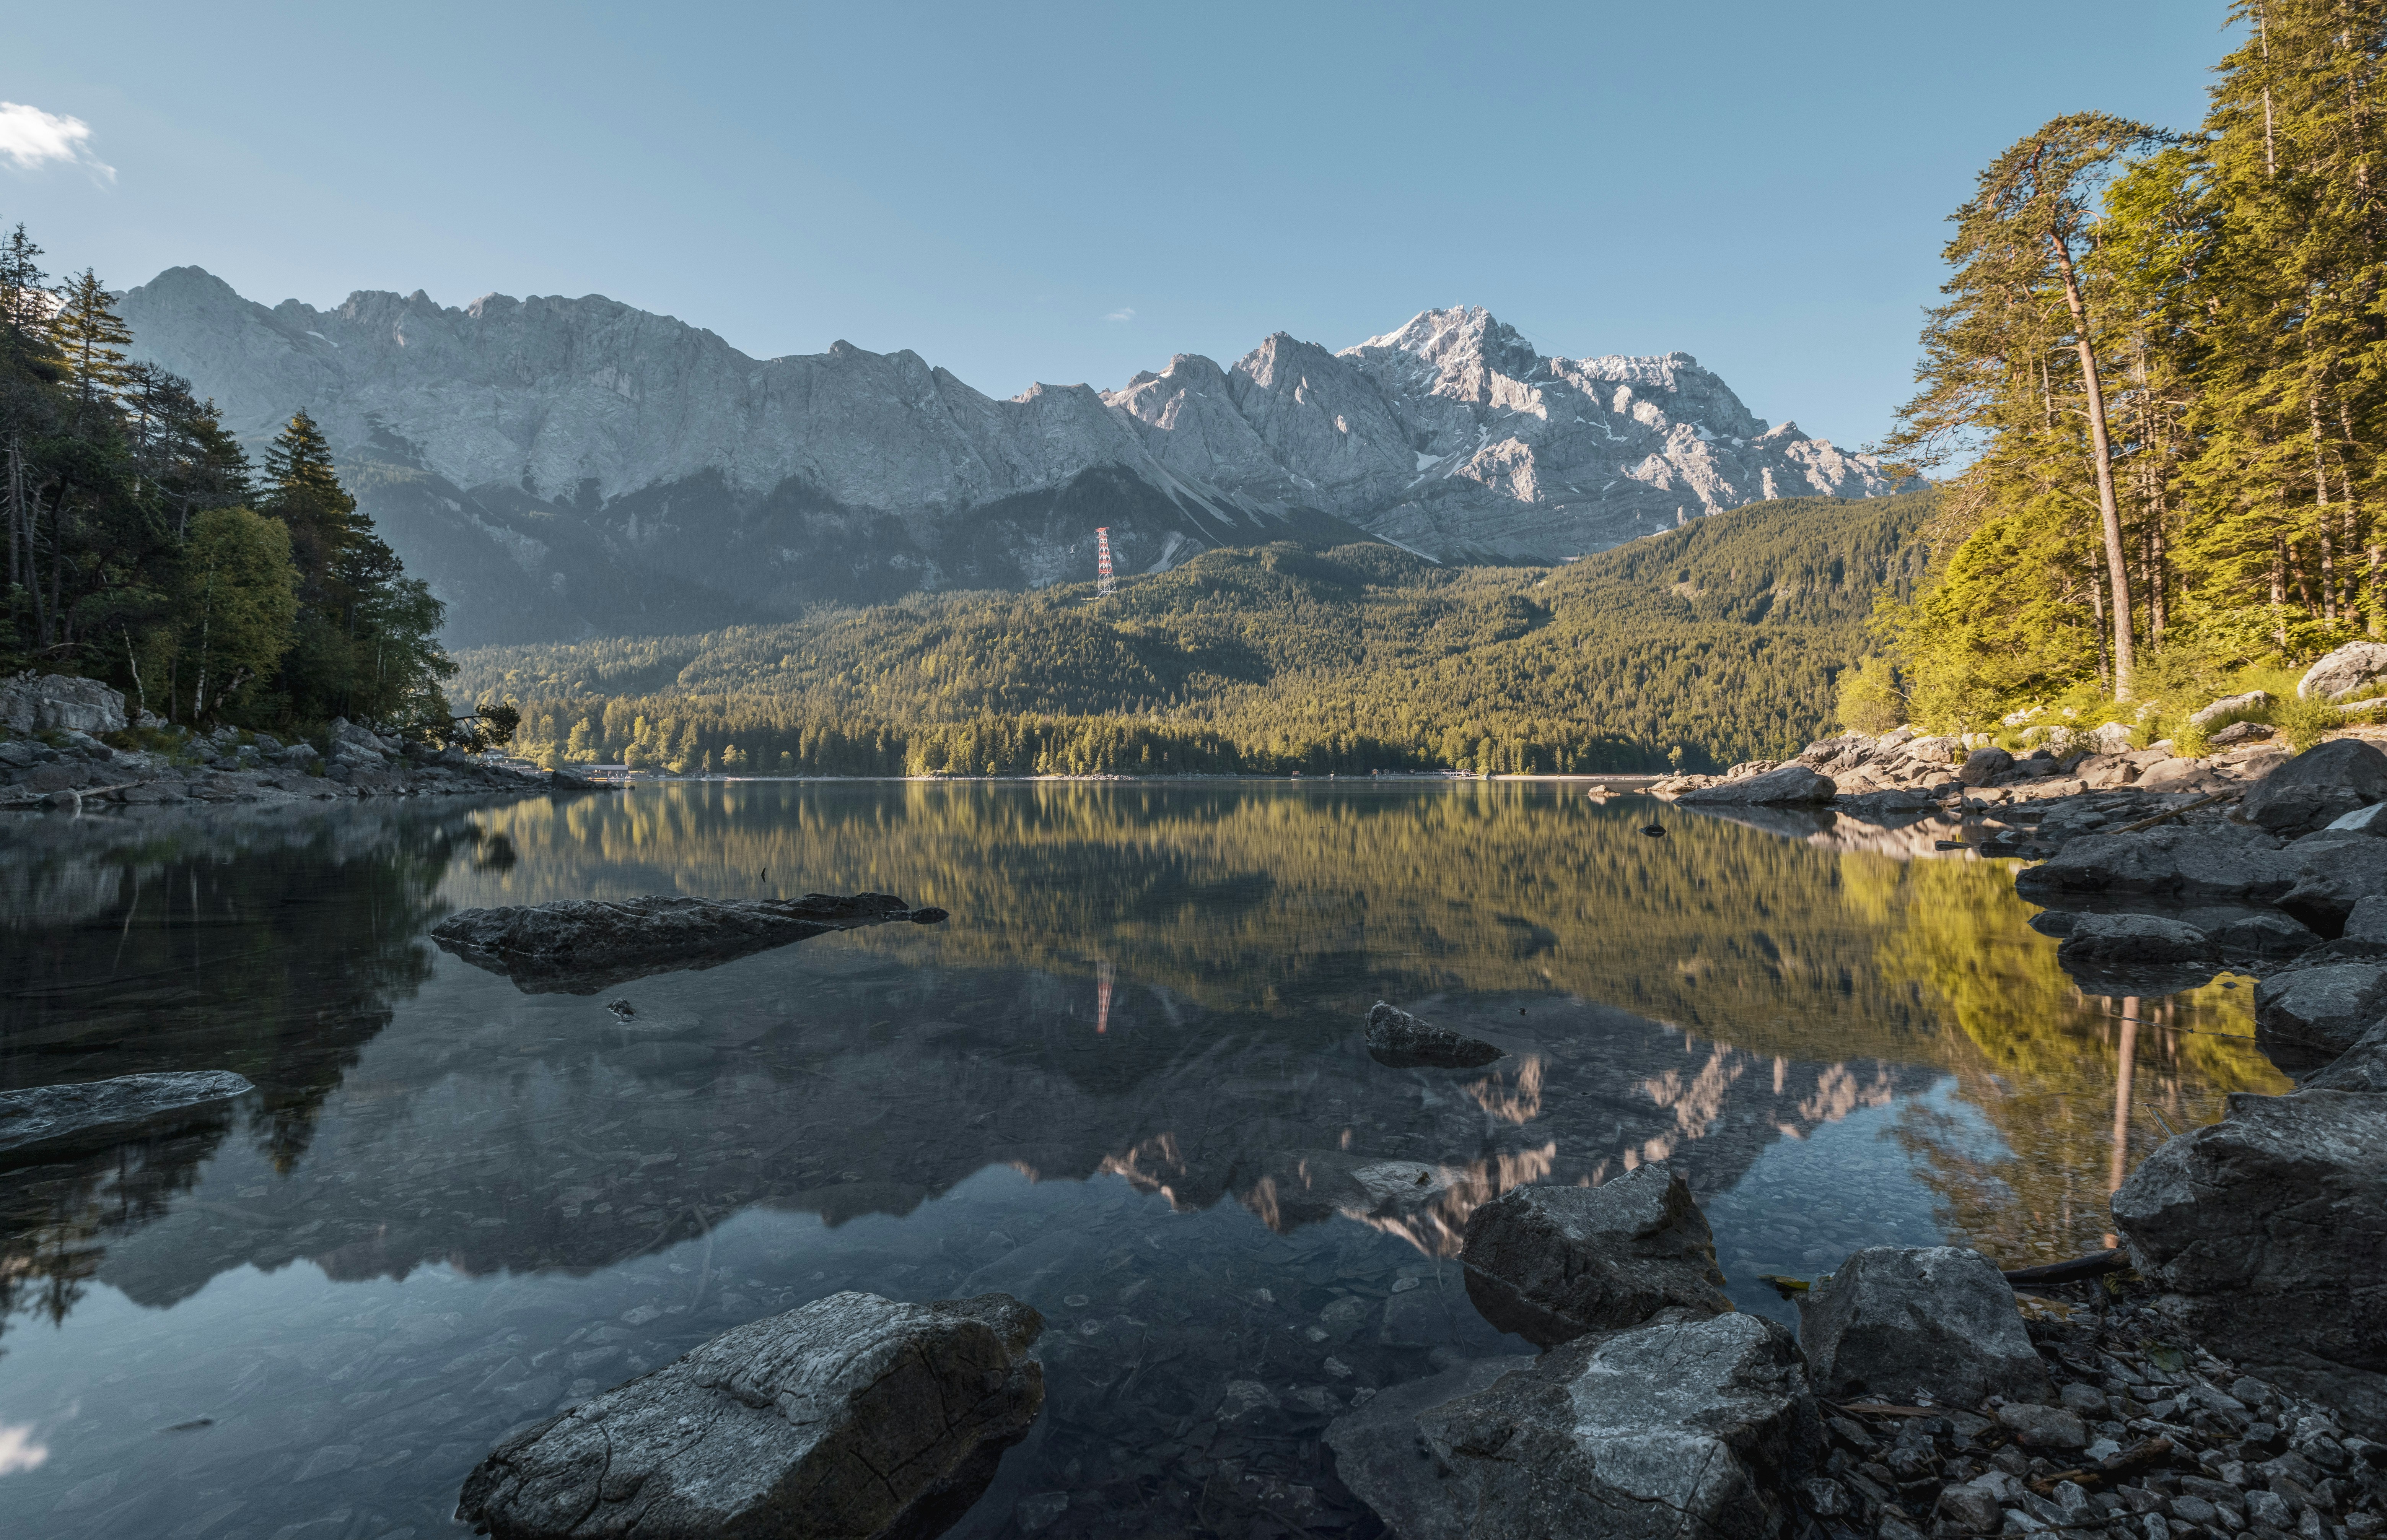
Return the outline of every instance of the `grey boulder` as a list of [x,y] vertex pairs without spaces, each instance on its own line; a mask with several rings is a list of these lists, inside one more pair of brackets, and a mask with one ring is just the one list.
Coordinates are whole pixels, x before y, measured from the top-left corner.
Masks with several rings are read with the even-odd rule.
[[2216,700],[2191,713],[2189,720],[2195,726],[2205,726],[2224,717],[2239,713],[2251,713],[2272,705],[2273,698],[2267,691],[2258,689],[2229,697]]
[[2299,857],[2298,880],[2275,900],[2277,905],[2323,935],[2341,932],[2355,908],[2365,898],[2387,895],[2387,850],[2376,840],[2359,834],[2340,834],[2326,842],[2299,840],[2287,853]]
[[504,1540],[633,1535],[661,1540],[774,1535],[932,1536],[956,1520],[991,1480],[1003,1449],[1025,1434],[1043,1402],[1042,1369],[1028,1353],[1043,1325],[1035,1310],[1003,1294],[921,1305],[847,1292],[729,1331],[678,1359],[503,1442],[474,1470],[462,1486],[457,1519]]
[[0,1153],[62,1153],[96,1143],[110,1142],[140,1130],[216,1115],[226,1102],[256,1089],[245,1077],[225,1070],[145,1074],[0,1092]]
[[2387,1092],[2387,1018],[2371,1028],[2340,1056],[2302,1081],[2304,1090],[2330,1090],[2377,1094]]
[[902,920],[930,925],[947,917],[940,908],[912,909],[897,897],[866,893],[849,896],[808,894],[798,900],[714,900],[657,895],[620,901],[563,901],[538,905],[466,909],[441,920],[430,932],[438,945],[477,966],[507,975],[524,992],[595,993],[605,988],[658,972],[706,968],[827,932]]
[[2049,1399],[2052,1381],[2026,1331],[2013,1290],[1993,1262],[1974,1250],[1951,1247],[1905,1248],[1879,1246],[1854,1253],[1828,1281],[1801,1298],[1800,1339],[1819,1393],[1836,1400],[1860,1395],[1970,1407],[1993,1395],[2034,1403]]
[[1493,1044],[1469,1038],[1448,1029],[1432,1026],[1385,1002],[1378,1002],[1370,1009],[1365,1040],[1370,1055],[1388,1067],[1474,1067],[1504,1057],[1504,1052]]
[[2214,942],[2226,953],[2276,956],[2292,955],[2321,944],[2322,938],[2295,918],[2273,910],[2260,910],[2234,916],[2206,929]]
[[1666,1320],[1578,1340],[1501,1375],[1486,1387],[1413,1411],[1408,1399],[1344,1419],[1327,1432],[1345,1483],[1406,1540],[1543,1540],[1559,1535],[1599,1536],[1604,1540],[1771,1540],[1792,1521],[1791,1493],[1821,1455],[1820,1420],[1792,1339],[1780,1325],[1748,1315]]
[[2299,680],[2298,696],[2336,701],[2369,685],[2387,679],[2387,645],[2373,641],[2360,640],[2345,644],[2318,659]]
[[2348,914],[2343,933],[2345,940],[2387,942],[2387,894],[2367,896],[2359,900]]
[[2291,837],[2317,831],[2344,814],[2387,800],[2387,753],[2358,738],[2339,738],[2322,742],[2275,769],[2244,797],[2240,813],[2244,819],[2274,833]]
[[2286,1069],[2327,1063],[2354,1045],[2375,1023],[2387,1016],[2387,966],[2353,962],[2296,968],[2260,981],[2254,996],[2257,1043],[2264,1053]]
[[1974,750],[1967,756],[1957,773],[1960,783],[1967,787],[1983,787],[1990,784],[2012,768],[2014,764],[2013,756],[2002,749],[1990,746]]
[[1681,793],[1678,802],[1727,805],[1817,805],[1829,803],[1838,792],[1834,780],[1802,764],[1791,764],[1757,775],[1721,782]]
[[2204,930],[2179,921],[2146,915],[2124,914],[2091,914],[2078,916],[2059,948],[2059,960],[2068,965],[2078,963],[2110,965],[2200,963],[2212,960],[2216,948]]
[[2052,858],[2016,875],[2016,891],[2026,897],[2088,892],[2275,899],[2297,884],[2302,865],[2297,855],[2283,850],[2277,837],[2262,829],[2224,823],[2184,827],[2170,825],[2129,834],[2092,834],[2072,839]]
[[1716,1261],[1711,1230],[1685,1182],[1662,1163],[1652,1163],[1596,1187],[1531,1186],[1516,1188],[1473,1209],[1467,1220],[1461,1256],[1469,1297],[1486,1320],[1545,1349],[1597,1331],[1637,1325],[1663,1308],[1679,1307],[1710,1315],[1732,1310]]
[[2375,1092],[2308,1089],[2284,1098],[2233,1094],[2223,1120],[2163,1143],[2115,1193],[2110,1207],[2140,1272],[2164,1291],[2172,1314],[2200,1344],[2250,1375],[2329,1404],[2349,1428],[2375,1440],[2387,1434],[2387,1117]]
[[121,693],[95,680],[56,675],[24,675],[0,680],[0,723],[19,736],[45,731],[73,731],[97,735],[123,731],[128,725]]

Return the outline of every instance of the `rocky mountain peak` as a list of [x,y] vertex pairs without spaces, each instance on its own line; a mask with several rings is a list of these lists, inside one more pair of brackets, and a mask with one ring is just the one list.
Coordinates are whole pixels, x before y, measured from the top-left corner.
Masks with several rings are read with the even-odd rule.
[[1760,498],[1891,491],[1878,465],[1749,414],[1726,385],[1689,356],[1547,360],[1481,306],[1431,309],[1342,352],[1278,331],[1230,366],[1187,352],[1111,391],[1041,383],[1009,399],[991,398],[908,349],[879,355],[840,338],[822,353],[755,360],[710,332],[605,297],[485,296],[458,309],[417,292],[360,291],[328,312],[292,299],[267,309],[198,268],[174,268],[122,297],[137,352],[190,378],[244,439],[261,441],[303,406],[347,459],[392,468],[360,481],[360,496],[409,563],[455,605],[460,637],[652,629],[775,617],[810,598],[879,599],[915,587],[1034,584],[1092,574],[1091,529],[1110,524],[1116,559],[1131,568],[1165,565],[1193,549],[1309,534],[1334,541],[1378,536],[1434,557],[1560,560]]

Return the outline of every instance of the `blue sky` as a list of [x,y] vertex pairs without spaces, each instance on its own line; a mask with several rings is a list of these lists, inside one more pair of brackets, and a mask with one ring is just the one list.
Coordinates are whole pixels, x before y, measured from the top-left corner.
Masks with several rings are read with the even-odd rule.
[[1989,156],[2054,113],[2094,107],[2189,128],[2228,39],[2213,0],[2002,0],[1998,4],[1154,5],[129,6],[88,0],[13,14],[0,68],[0,221],[28,222],[57,271],[91,265],[120,287],[183,262],[208,267],[252,298],[333,305],[355,288],[422,289],[452,305],[486,293],[601,293],[709,328],[752,355],[908,347],[993,395],[1039,380],[1112,386],[1182,350],[1231,361],[1273,330],[1343,347],[1432,305],[1484,304],[1547,353],[1692,351],[1764,415],[1851,445],[1878,436],[1909,390],[1920,309],[1934,297],[1944,221]]

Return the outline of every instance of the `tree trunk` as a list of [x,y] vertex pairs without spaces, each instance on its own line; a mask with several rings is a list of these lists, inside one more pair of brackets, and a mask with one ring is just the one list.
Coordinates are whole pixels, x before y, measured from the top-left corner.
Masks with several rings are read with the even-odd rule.
[[[2317,397],[2308,403],[2316,483],[2316,525],[2323,619],[2333,623],[2336,617],[2336,591],[2327,467],[2322,443],[2320,417]],[[2306,598],[2307,609],[2312,605]]]
[[2112,591],[2114,680],[2112,695],[2117,701],[2130,700],[2133,661],[2129,586],[2112,469],[2112,453],[2102,386],[2085,305],[2067,246],[2051,232],[2050,236],[2076,330],[2077,346],[2086,389],[2107,573]]
[[2273,614],[2275,644],[2282,648],[2287,644],[2283,612],[2285,597],[2284,585],[2287,562],[2287,549],[2284,536],[2275,532],[2273,556],[2269,576],[2269,605]]

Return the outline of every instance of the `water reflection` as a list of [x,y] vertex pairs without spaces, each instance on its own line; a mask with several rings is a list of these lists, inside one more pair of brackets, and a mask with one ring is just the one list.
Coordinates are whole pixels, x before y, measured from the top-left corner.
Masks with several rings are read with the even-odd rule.
[[[1647,808],[1497,785],[1431,789],[741,785],[482,808],[363,808],[13,824],[0,845],[0,1072],[12,1086],[154,1068],[237,1068],[264,1092],[244,1121],[0,1177],[9,1331],[0,1398],[46,1461],[1,1477],[43,1534],[159,1534],[222,1509],[206,1534],[270,1534],[302,1521],[360,1534],[440,1524],[463,1471],[506,1428],[680,1352],[726,1327],[848,1286],[914,1298],[1005,1287],[1047,1312],[1051,1410],[971,1521],[981,1533],[1247,1532],[1269,1511],[1328,1530],[1359,1522],[1315,1435],[1354,1395],[1505,1344],[1470,1308],[1450,1260],[1471,1209],[1520,1181],[1594,1182],[1652,1159],[1675,1162],[1706,1201],[1743,1307],[1779,1309],[1754,1274],[1817,1271],[1864,1243],[1961,1238],[2016,1265],[2096,1245],[2112,1185],[2166,1132],[2211,1118],[2225,1092],[2285,1085],[2251,1047],[2247,989],[2115,1000],[2080,993],[1993,863],[1925,861],[1687,815],[1660,842],[1635,836]],[[448,906],[657,893],[756,895],[883,890],[952,911],[943,928],[886,927],[625,987],[631,1016],[574,996],[531,995],[430,951],[422,933]],[[1358,1041],[1377,997],[1499,1045],[1509,1056],[1476,1071],[1383,1068]],[[1222,1417],[1228,1382],[1265,1383],[1276,1406]]]

